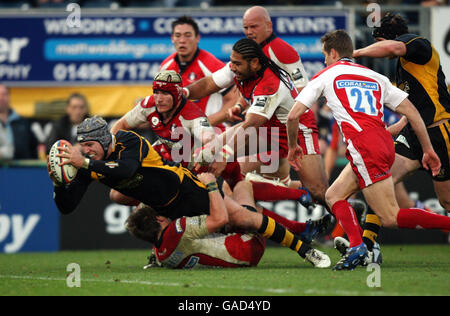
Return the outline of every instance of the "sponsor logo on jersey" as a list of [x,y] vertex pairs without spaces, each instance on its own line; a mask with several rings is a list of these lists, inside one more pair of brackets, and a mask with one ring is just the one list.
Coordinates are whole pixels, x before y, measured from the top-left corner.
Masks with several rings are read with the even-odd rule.
[[151,120],[152,122],[152,126],[155,127],[160,123],[160,121],[158,117],[154,116],[154,118],[153,116]]
[[265,107],[266,103],[268,98],[266,97],[257,97],[256,101],[255,102],[255,106]]
[[377,91],[379,90],[379,87],[378,83],[374,82],[363,81],[351,80],[339,80],[335,83],[337,83],[337,87],[338,89],[347,88],[351,88],[353,87],[365,89]]

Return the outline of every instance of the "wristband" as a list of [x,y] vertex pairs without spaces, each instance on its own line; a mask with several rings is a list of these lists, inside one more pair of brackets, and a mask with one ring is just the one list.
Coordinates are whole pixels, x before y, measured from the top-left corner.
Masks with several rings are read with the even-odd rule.
[[87,169],[89,168],[90,160],[89,158],[85,158],[83,163],[81,167],[82,168]]
[[213,193],[217,191],[219,191],[219,190],[217,182],[211,182],[207,184],[206,187],[208,191],[208,193]]
[[243,104],[237,103],[234,105],[237,106],[240,108],[242,114],[243,110],[244,112],[244,107],[241,105]]
[[189,88],[188,90],[185,86],[183,89],[183,93],[188,100],[189,98],[190,93]]

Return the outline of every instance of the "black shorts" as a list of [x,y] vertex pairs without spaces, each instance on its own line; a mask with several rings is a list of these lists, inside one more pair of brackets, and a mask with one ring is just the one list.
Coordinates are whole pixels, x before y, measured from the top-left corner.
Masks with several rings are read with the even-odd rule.
[[[163,208],[159,208],[156,210],[158,214],[169,218],[173,220],[184,216],[189,217],[197,216],[210,213],[210,206],[208,190],[206,188],[196,176],[195,174],[187,169],[185,169],[185,175],[181,185],[179,195],[167,206]],[[222,189],[223,179],[219,178],[217,181],[221,195],[224,196]]]
[[[445,181],[450,179],[450,122],[446,122],[434,127],[427,129],[433,147],[440,159],[442,164],[440,173],[436,176],[432,180],[439,181]],[[423,157],[423,153],[422,148],[418,139],[411,127],[408,124],[395,139],[395,149],[396,153],[404,157],[421,162]],[[431,169],[426,171],[431,175]]]

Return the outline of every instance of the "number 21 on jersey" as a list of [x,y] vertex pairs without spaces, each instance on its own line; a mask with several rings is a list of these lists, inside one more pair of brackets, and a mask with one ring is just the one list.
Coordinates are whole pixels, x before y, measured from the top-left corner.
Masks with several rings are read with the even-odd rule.
[[[348,102],[348,106],[355,112],[365,113],[365,114],[373,116],[377,116],[379,112],[377,108],[377,98],[374,94],[375,91],[380,91],[378,82],[364,80],[346,79],[341,79],[336,81],[336,86],[338,90],[342,88],[345,92],[346,98]],[[379,92],[378,95],[379,98]]]

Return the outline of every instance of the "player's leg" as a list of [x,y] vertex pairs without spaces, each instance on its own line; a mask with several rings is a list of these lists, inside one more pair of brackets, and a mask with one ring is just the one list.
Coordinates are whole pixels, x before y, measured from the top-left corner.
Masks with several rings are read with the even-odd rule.
[[316,201],[320,204],[326,206],[325,192],[327,191],[328,187],[328,177],[325,171],[323,159],[321,155],[304,155],[301,160],[302,168],[297,172],[303,186],[308,189],[308,190]]
[[347,200],[350,196],[359,190],[359,184],[358,179],[349,163],[348,165],[343,169],[338,177],[329,188],[326,193],[326,200],[330,209],[346,233],[349,239],[351,248],[362,243],[361,234],[362,236],[362,230],[358,222],[355,212]]
[[[253,185],[253,189],[255,200],[260,201],[274,201],[287,200],[298,201],[307,208],[312,202],[311,196],[308,191],[302,188],[296,188],[286,187],[290,181],[290,174],[289,176],[290,167],[287,159],[280,159],[280,168],[274,173],[261,175],[257,173],[261,171],[262,162],[259,161],[255,162],[249,159],[251,158],[246,156],[246,160],[241,160],[241,170],[247,174],[246,179],[250,181]],[[256,170],[256,174],[251,172]]]
[[299,239],[290,231],[270,217],[256,212],[252,212],[238,204],[238,203],[229,197],[225,197],[225,202],[228,211],[230,224],[250,231],[256,231],[264,237],[273,241],[285,247],[287,247],[297,252],[301,257],[306,259],[316,267],[325,268],[330,266],[330,259],[326,254],[314,249],[308,244],[304,243]]
[[364,188],[363,193],[368,203],[380,219],[382,225],[386,227],[393,227],[414,229],[418,228],[429,229],[437,229],[450,230],[450,217],[439,215],[426,210],[415,208],[399,208],[395,198],[394,188],[392,178],[390,177]]
[[282,225],[295,234],[298,234],[302,240],[310,243],[318,234],[326,230],[331,220],[330,215],[328,215],[316,220],[309,220],[306,222],[300,222],[288,219],[262,207],[256,205],[253,193],[254,185],[248,181],[241,181],[236,186],[232,194],[233,199],[241,205],[246,205],[255,208],[264,215],[273,218],[278,223]]

